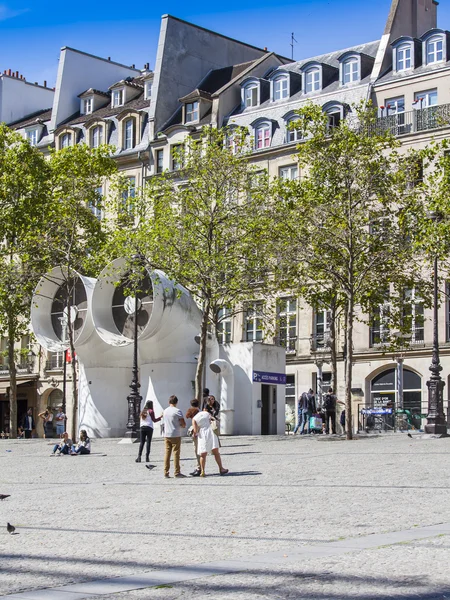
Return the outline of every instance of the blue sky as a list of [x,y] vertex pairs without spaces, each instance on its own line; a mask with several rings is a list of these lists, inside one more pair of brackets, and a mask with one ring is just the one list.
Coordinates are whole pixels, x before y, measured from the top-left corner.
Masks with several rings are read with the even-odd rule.
[[[290,36],[293,31],[297,42],[294,49],[294,58],[298,60],[326,52],[377,39],[381,37],[392,0],[377,0],[371,3],[364,0],[296,0],[229,0],[218,5],[215,1],[198,0],[192,4],[176,0],[124,3],[117,0],[95,0],[81,3],[70,0],[0,0],[0,69],[19,71],[30,81],[47,81],[52,87],[55,83],[60,48],[65,45],[120,62],[141,67],[147,62],[154,66],[161,14],[167,13],[260,47],[264,47],[290,57]],[[450,0],[441,0],[438,10],[438,26],[450,29]]]

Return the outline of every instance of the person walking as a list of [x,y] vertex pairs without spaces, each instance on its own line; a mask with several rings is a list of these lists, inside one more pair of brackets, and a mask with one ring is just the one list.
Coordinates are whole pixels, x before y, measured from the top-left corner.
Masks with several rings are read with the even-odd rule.
[[219,468],[220,475],[226,475],[229,471],[223,467],[219,450],[219,441],[212,428],[211,425],[213,418],[207,410],[203,410],[195,415],[193,419],[194,435],[198,437],[198,452],[200,455],[201,477],[205,477],[205,470],[207,453],[212,452]]
[[140,414],[140,443],[137,457],[135,462],[140,463],[145,442],[146,442],[146,463],[150,463],[149,457],[152,437],[153,435],[154,427],[153,423],[159,422],[162,418],[162,416],[156,418],[153,408],[153,402],[148,400]]
[[177,479],[186,477],[180,471],[180,459],[181,437],[181,431],[186,425],[182,412],[177,408],[178,398],[173,394],[169,399],[169,407],[164,410],[163,415],[165,443],[164,472],[164,477],[169,478],[170,462],[172,451],[174,456],[174,475]]
[[329,389],[324,399],[323,407],[325,414],[326,434],[330,434],[330,421],[331,423],[331,430],[332,434],[336,434],[336,407],[338,403],[344,406],[344,403],[339,401],[333,391],[333,388],[329,388]]
[[25,439],[31,439],[32,435],[32,433],[35,429],[35,422],[33,416],[33,412],[31,408],[28,408],[26,415],[24,416],[22,421],[22,425],[21,425],[24,432],[24,435]]
[[[198,453],[198,437],[194,433],[194,428],[193,423],[188,431],[188,435],[192,437],[194,448],[195,455],[197,462],[197,468],[189,475],[194,476],[200,476],[201,472],[200,457]],[[191,406],[186,413],[186,419],[193,419],[200,411],[199,407],[200,403],[196,398],[190,401]]]
[[62,440],[62,435],[64,434],[65,430],[65,421],[66,417],[64,413],[63,412],[63,407],[59,406],[57,412],[55,416],[56,428],[56,433]]

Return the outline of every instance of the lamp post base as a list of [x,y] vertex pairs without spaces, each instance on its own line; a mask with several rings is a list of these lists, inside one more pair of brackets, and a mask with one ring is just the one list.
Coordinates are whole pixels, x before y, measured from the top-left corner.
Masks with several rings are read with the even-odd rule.
[[446,437],[448,436],[446,423],[436,422],[434,423],[428,423],[424,428],[425,433],[428,434],[438,435],[441,437]]

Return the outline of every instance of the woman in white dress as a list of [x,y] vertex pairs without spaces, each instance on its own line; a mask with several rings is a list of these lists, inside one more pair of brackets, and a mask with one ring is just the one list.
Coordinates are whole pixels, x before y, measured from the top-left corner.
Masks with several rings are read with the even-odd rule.
[[213,419],[208,411],[202,410],[193,417],[192,421],[194,430],[194,434],[198,439],[198,448],[197,452],[200,457],[201,477],[205,477],[205,471],[206,459],[208,452],[212,452],[219,468],[220,475],[224,475],[228,473],[228,470],[223,467],[219,450],[219,441],[212,428],[211,425]]

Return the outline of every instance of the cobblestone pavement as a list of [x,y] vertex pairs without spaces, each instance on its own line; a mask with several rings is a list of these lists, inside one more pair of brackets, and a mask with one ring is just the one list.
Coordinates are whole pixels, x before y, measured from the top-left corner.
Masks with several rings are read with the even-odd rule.
[[[51,447],[46,440],[0,441],[0,494],[12,494],[0,504],[0,595],[28,592],[25,598],[98,598],[114,600],[208,598],[237,600],[267,598],[323,599],[450,599],[449,549],[450,545],[450,439],[425,439],[400,435],[348,441],[336,439],[300,437],[232,438],[223,440],[222,457],[231,474],[220,478],[212,457],[208,457],[207,478],[164,479],[162,470],[163,444],[155,439],[152,449],[152,472],[134,462],[137,445],[121,445],[115,440],[94,440],[92,456],[50,457]],[[113,593],[106,588],[90,595],[52,591],[30,594],[30,590],[40,590],[115,577],[133,577],[166,572],[168,567],[199,567],[199,576],[143,589]],[[412,530],[407,541],[386,537],[360,550],[350,544],[371,535]],[[205,575],[204,567],[223,561],[247,561],[245,568]],[[186,439],[182,446],[182,471],[188,474],[195,466],[191,440]],[[443,523],[443,527],[415,539],[414,530]],[[329,552],[330,545],[342,541],[349,547],[335,554]],[[16,526],[18,535],[9,535],[5,528],[7,520]],[[272,553],[272,558],[250,561]]]

